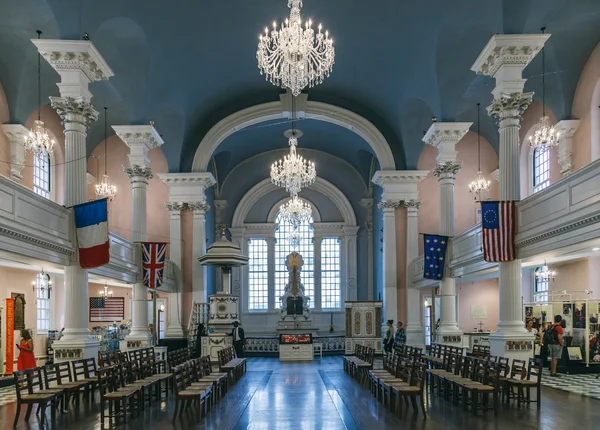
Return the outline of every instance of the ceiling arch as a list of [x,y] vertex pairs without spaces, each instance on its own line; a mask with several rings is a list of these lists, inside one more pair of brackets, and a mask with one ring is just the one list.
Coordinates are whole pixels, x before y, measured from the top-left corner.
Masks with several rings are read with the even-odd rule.
[[[266,178],[250,189],[242,198],[235,209],[232,222],[232,227],[242,227],[249,212],[256,202],[269,193],[279,188],[272,184],[270,178]],[[350,202],[342,192],[333,184],[318,176],[315,182],[310,188],[321,193],[330,199],[336,206],[344,218],[344,224],[350,226],[356,226],[356,216]]]

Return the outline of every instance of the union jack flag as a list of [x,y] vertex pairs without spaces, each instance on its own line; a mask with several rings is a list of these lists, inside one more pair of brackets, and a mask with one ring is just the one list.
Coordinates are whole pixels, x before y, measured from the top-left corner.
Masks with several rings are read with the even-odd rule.
[[153,289],[160,287],[163,282],[163,274],[166,251],[166,243],[148,242],[143,242],[142,245],[143,271],[143,282],[146,287]]

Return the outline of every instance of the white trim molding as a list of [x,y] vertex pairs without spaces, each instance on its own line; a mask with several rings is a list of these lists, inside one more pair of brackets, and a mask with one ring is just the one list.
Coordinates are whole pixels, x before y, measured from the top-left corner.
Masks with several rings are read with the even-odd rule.
[[[192,172],[206,171],[211,158],[218,147],[226,138],[249,126],[277,119],[291,119],[289,104],[290,93],[280,94],[280,100],[257,105],[241,110],[221,120],[211,128],[201,141],[195,153],[192,168]],[[395,170],[395,163],[392,151],[387,141],[383,135],[371,122],[355,113],[337,106],[325,103],[310,101],[300,103],[298,117],[331,123],[347,129],[357,134],[371,147],[379,163],[381,170]]]

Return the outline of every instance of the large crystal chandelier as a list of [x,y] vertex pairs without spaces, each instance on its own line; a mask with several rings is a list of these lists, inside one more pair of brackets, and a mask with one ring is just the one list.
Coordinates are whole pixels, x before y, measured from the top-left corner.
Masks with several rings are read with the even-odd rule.
[[481,201],[487,198],[489,191],[491,187],[491,181],[485,179],[481,170],[480,141],[480,103],[477,103],[477,134],[478,156],[478,169],[476,179],[469,184],[469,191],[474,197],[476,201]]
[[107,199],[108,201],[112,201],[116,195],[117,191],[117,187],[111,183],[109,176],[107,174],[107,109],[108,108],[104,107],[105,114],[104,119],[104,173],[103,178],[101,182],[95,185],[95,190],[97,199]]
[[312,210],[310,205],[306,203],[296,196],[294,196],[285,204],[280,206],[279,214],[282,220],[288,222],[295,228],[299,227],[304,221],[309,221],[312,215]]
[[548,265],[547,264],[545,260],[543,267],[542,265],[541,269],[535,271],[536,280],[537,279],[541,281],[546,282],[550,280],[554,280],[556,273],[555,271],[549,269]]
[[[54,151],[55,142],[45,128],[44,123],[41,119],[41,54],[38,52],[38,67],[37,74],[38,96],[38,115],[37,120],[34,121],[34,126],[24,138],[24,149],[29,152],[36,154],[34,155],[48,154]],[[38,39],[40,39],[42,32],[37,30]]]
[[291,10],[289,19],[285,20],[278,29],[277,23],[273,21],[273,30],[265,29],[265,33],[259,37],[257,56],[259,70],[271,83],[291,90],[294,96],[298,96],[305,87],[320,84],[331,73],[335,58],[335,51],[332,40],[329,36],[328,31],[323,32],[321,23],[315,36],[311,20],[306,21],[303,28],[300,14],[300,10],[303,5],[302,0],[288,0],[288,6]]
[[301,189],[314,183],[316,179],[316,170],[314,162],[309,162],[297,154],[296,149],[298,142],[299,132],[295,131],[287,132],[290,151],[283,159],[272,164],[270,174],[271,180],[273,184],[286,189],[292,197],[297,196]]
[[[545,112],[545,48],[542,48],[542,115],[532,135],[529,136],[530,146],[534,149],[551,147],[555,147],[559,145],[560,137],[559,133],[555,131],[554,126],[550,123],[550,119]],[[541,30],[543,35],[546,28],[542,26]]]

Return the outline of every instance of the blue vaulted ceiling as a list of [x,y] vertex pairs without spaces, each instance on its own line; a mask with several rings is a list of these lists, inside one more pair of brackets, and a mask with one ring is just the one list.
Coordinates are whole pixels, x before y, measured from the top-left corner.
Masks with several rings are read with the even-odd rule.
[[[40,28],[44,38],[78,39],[86,31],[116,75],[107,82],[94,83],[91,87],[96,108],[109,106],[110,124],[145,124],[152,119],[167,143],[163,147],[171,172],[189,171],[200,140],[215,123],[240,109],[277,99],[281,90],[267,83],[257,70],[255,57],[257,36],[268,23],[288,16],[287,0],[204,0],[200,1],[118,0],[90,1],[40,0],[0,0],[0,80],[8,99],[12,123],[24,123],[37,106],[35,93],[36,51],[30,40]],[[308,91],[310,100],[330,103],[354,111],[371,121],[385,136],[395,156],[397,168],[415,168],[423,145],[421,138],[433,115],[444,121],[474,121],[476,103],[489,104],[494,83],[490,78],[475,75],[469,68],[493,33],[537,33],[544,24],[552,35],[547,45],[547,103],[559,119],[569,118],[576,84],[586,59],[600,39],[600,2],[596,0],[432,0],[410,1],[388,0],[304,0],[303,17],[323,22],[334,37],[337,53],[333,74],[321,85]],[[331,124],[306,121],[301,146],[331,153],[347,161],[368,181],[370,148],[350,132]],[[217,151],[218,176],[224,178],[239,161],[286,143],[281,134],[286,125],[248,129],[227,139]],[[539,55],[525,71],[527,91],[536,91],[536,99],[541,97],[541,64]],[[43,67],[43,98],[58,94],[56,73],[45,63]],[[497,134],[493,119],[484,118],[481,134],[497,148]],[[102,140],[102,118],[90,129],[88,152]]]

